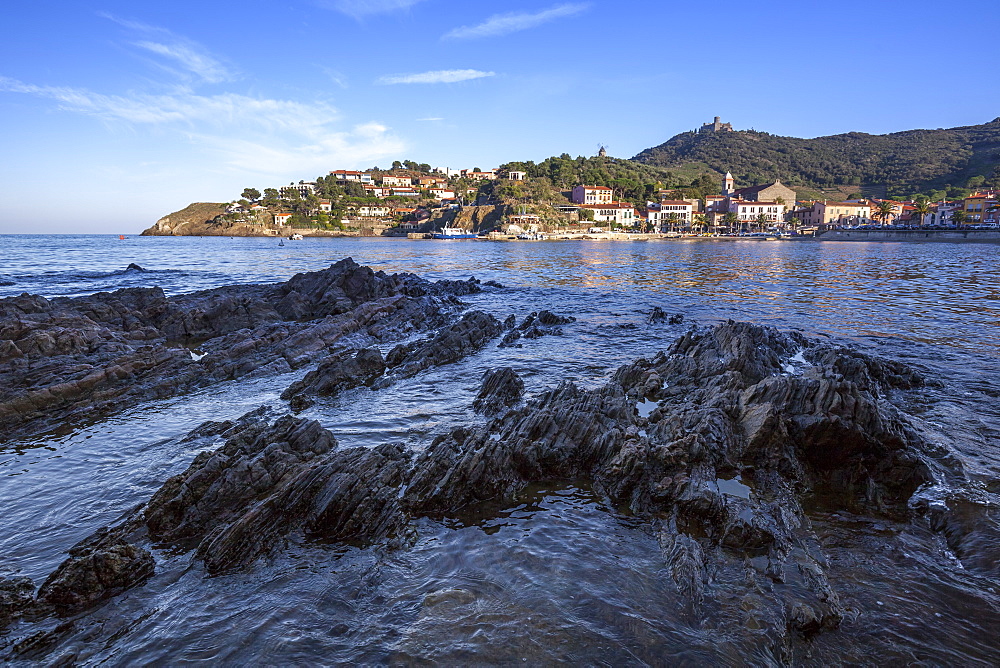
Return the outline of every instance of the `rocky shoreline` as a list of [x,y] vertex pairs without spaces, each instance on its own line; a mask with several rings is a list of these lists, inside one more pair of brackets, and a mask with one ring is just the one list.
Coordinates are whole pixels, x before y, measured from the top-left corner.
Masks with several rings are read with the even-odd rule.
[[[29,578],[0,578],[0,628],[21,620],[72,619],[126,591],[138,591],[155,572],[163,551],[192,553],[210,575],[249,570],[296,536],[328,542],[406,551],[416,520],[450,517],[471,507],[510,499],[533,483],[583,482],[642,521],[658,538],[666,575],[658,585],[683,597],[691,612],[749,642],[768,643],[785,660],[803,659],[814,639],[865,613],[843,602],[809,510],[818,507],[935,532],[957,557],[1000,536],[987,524],[971,523],[934,495],[941,482],[970,487],[961,466],[939,445],[928,442],[899,405],[934,380],[903,364],[776,329],[738,322],[691,328],[657,355],[622,366],[605,384],[590,390],[553,378],[548,390],[526,398],[523,381],[511,367],[492,368],[481,380],[474,408],[485,420],[439,433],[421,452],[390,442],[371,448],[342,446],[322,424],[295,415],[317,399],[362,386],[372,392],[495,346],[517,346],[520,339],[562,335],[573,319],[546,310],[505,319],[466,307],[460,297],[504,287],[471,280],[430,282],[410,274],[386,275],[345,259],[323,271],[301,274],[280,285],[233,286],[168,298],[157,288],[129,289],[72,299],[26,295],[0,300],[0,433],[9,442],[117,412],[131,402],[173,396],[225,381],[316,366],[282,393],[288,412],[260,408],[236,420],[203,423],[183,439],[204,446],[194,460],[119,523],[99,530],[72,548],[67,559],[36,589]],[[36,637],[11,646],[6,659],[30,656],[41,641]],[[979,553],[964,566],[995,576],[996,562]],[[752,608],[740,593],[756,592]],[[736,593],[717,584],[738,581]],[[57,629],[44,642],[57,642]]]

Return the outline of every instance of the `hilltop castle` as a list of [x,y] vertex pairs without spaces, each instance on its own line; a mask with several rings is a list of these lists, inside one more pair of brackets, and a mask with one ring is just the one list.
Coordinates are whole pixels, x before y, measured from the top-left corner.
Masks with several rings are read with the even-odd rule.
[[720,117],[714,117],[714,122],[702,125],[698,133],[730,132],[733,131],[731,123],[722,123]]

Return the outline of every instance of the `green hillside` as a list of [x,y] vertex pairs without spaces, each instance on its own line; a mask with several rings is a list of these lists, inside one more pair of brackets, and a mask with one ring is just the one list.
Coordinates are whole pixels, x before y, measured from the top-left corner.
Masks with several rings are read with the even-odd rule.
[[986,124],[938,130],[913,130],[883,135],[871,135],[858,132],[808,139],[779,136],[757,131],[739,131],[700,134],[688,132],[677,135],[661,145],[643,151],[632,159],[643,165],[690,172],[694,166],[707,167],[720,175],[727,171],[732,172],[739,186],[779,179],[797,189],[814,192],[862,192],[866,194],[902,197],[918,192],[927,193],[984,184],[1000,186],[1000,117]]

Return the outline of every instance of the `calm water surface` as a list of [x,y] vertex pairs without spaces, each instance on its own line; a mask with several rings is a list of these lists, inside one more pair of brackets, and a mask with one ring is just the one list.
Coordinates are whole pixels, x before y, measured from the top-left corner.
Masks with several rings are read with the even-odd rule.
[[[469,304],[503,317],[546,308],[579,318],[562,336],[525,341],[523,348],[495,349],[380,390],[375,405],[364,388],[318,403],[303,414],[324,423],[344,446],[400,442],[419,450],[445,429],[481,420],[469,409],[484,370],[506,364],[524,376],[529,395],[566,378],[587,386],[603,384],[618,365],[663,348],[690,325],[730,318],[762,322],[844,342],[916,365],[943,383],[913,415],[929,437],[948,443],[972,475],[984,481],[1000,479],[1000,281],[996,247],[981,245],[733,241],[571,242],[507,243],[381,239],[307,239],[278,246],[276,239],[77,236],[0,236],[0,297],[28,292],[53,297],[156,284],[172,295],[229,284],[283,281],[298,272],[321,269],[346,256],[386,272],[410,271],[431,279],[493,278],[511,289],[468,297]],[[682,617],[679,602],[658,585],[666,576],[655,538],[644,525],[617,513],[587,488],[550,486],[530,489],[506,508],[454,523],[421,521],[413,548],[390,554],[297,542],[248,573],[208,579],[190,556],[157,553],[158,573],[147,585],[85,616],[46,660],[75,655],[77,662],[123,664],[204,660],[238,663],[392,662],[501,663],[603,662],[609,664],[774,661],[765,649],[732,646],[711,629]],[[42,581],[73,543],[142,502],[197,454],[179,444],[179,437],[204,420],[234,418],[262,404],[285,410],[277,395],[305,371],[222,386],[137,407],[66,434],[0,447],[0,568]],[[850,518],[818,516],[813,519],[831,544],[845,546],[833,564],[850,600],[879,592],[878,613],[820,642],[819,654],[864,662],[868,651],[899,662],[996,662],[1000,651],[985,629],[1000,628],[1000,585],[956,568],[945,553],[913,562],[909,585],[898,586],[899,564],[881,570],[875,558],[862,566],[849,559],[858,528]],[[874,533],[865,537],[867,553],[889,553],[891,545],[924,538]],[[680,325],[649,325],[645,318],[654,305],[686,317]],[[133,261],[148,271],[123,271]]]

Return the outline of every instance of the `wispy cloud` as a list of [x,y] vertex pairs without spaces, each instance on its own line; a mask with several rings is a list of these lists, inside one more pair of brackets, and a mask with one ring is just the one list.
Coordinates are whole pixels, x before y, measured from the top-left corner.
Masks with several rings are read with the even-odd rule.
[[419,84],[452,83],[481,78],[495,76],[495,72],[489,72],[471,69],[459,69],[457,70],[442,70],[402,75],[384,76],[378,79],[377,83],[386,85],[401,84]]
[[402,11],[424,0],[318,0],[317,3],[320,7],[337,11],[357,19],[361,19],[373,15]]
[[232,166],[265,174],[301,170],[306,171],[332,164],[357,164],[403,153],[405,144],[380,123],[364,123],[347,130],[334,127],[342,119],[335,108],[323,102],[306,103],[294,101],[252,97],[236,94],[200,95],[184,88],[169,94],[106,95],[80,88],[40,86],[0,76],[0,91],[26,94],[54,101],[60,109],[92,116],[107,122],[151,127],[176,132],[185,139],[214,150],[221,160]]
[[471,39],[498,36],[533,28],[548,22],[578,14],[588,9],[590,5],[586,3],[579,4],[571,3],[554,6],[536,13],[517,12],[493,15],[480,24],[455,28],[444,35],[443,39]]
[[168,44],[147,41],[135,42],[138,47],[173,60],[205,82],[216,83],[227,81],[233,78],[228,69],[220,62],[206,53],[200,52],[198,48],[192,45],[180,43]]
[[219,83],[236,79],[233,71],[201,45],[189,39],[176,35],[167,29],[120,17],[102,12],[101,16],[125,28],[146,38],[132,43],[132,45],[150,53],[163,57],[167,62],[156,62],[159,66],[189,80],[191,75],[201,82],[210,83]]

